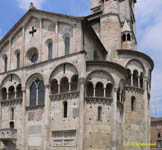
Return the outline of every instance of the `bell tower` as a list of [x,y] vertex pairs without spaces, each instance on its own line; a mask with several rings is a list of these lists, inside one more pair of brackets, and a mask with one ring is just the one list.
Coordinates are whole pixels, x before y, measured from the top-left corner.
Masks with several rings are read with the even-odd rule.
[[[91,14],[94,16],[99,16],[100,24],[100,39],[102,42],[108,53],[107,58],[107,60],[112,61],[116,61],[117,57],[116,54],[116,50],[118,49],[122,49],[126,48],[129,49],[136,50],[136,29],[135,20],[134,5],[136,2],[136,0],[91,0]],[[131,36],[131,40],[130,41],[126,42],[121,40],[123,40],[122,38],[125,32],[129,32],[128,37],[129,35]],[[124,31],[125,27],[126,27],[128,31]],[[129,40],[129,36],[128,39]]]

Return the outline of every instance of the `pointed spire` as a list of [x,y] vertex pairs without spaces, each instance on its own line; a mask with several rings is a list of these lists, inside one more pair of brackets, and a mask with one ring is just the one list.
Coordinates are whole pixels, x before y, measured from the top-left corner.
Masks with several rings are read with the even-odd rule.
[[30,9],[36,9],[33,3],[34,2],[31,2],[29,8]]
[[125,32],[131,32],[130,26],[128,24],[126,20],[125,19],[124,25],[122,29],[122,33]]

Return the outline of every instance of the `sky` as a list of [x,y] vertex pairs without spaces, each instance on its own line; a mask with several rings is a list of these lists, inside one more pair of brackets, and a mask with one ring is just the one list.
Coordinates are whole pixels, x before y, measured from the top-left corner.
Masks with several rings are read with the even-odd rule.
[[[162,31],[162,0],[137,0],[136,9],[136,18],[137,32],[138,50],[147,54],[154,60],[155,66],[152,77],[152,81],[151,102],[151,116],[156,117],[162,117],[162,60],[162,37],[161,39]],[[53,12],[67,14],[75,16],[85,16],[90,14],[90,0],[34,0],[0,0],[0,40],[4,36],[21,17],[25,14],[29,7],[30,2],[33,2],[36,8],[45,10]]]

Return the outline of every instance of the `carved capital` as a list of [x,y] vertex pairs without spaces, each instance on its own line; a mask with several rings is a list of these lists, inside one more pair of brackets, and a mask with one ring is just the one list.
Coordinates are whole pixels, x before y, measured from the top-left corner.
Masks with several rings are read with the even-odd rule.
[[80,83],[81,84],[85,84],[85,78],[81,78],[79,79]]

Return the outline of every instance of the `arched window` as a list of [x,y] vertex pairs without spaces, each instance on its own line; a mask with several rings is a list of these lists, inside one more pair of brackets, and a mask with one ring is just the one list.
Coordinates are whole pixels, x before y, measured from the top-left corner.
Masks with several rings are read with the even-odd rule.
[[76,91],[78,88],[78,75],[74,75],[73,77],[72,75],[71,82],[71,91]]
[[45,89],[43,80],[41,80],[38,87],[38,105],[44,105],[45,93]]
[[117,95],[117,101],[121,102],[120,101],[120,88],[118,88]]
[[95,96],[99,97],[103,97],[104,95],[104,88],[103,83],[99,82],[96,84]]
[[88,82],[87,85],[87,87],[86,92],[88,97],[93,97],[93,86],[92,82]]
[[133,85],[136,87],[138,87],[138,71],[136,70],[134,70],[133,75]]
[[131,41],[131,36],[128,32],[127,37],[127,41]]
[[123,42],[126,41],[126,35],[124,33],[122,36],[122,40]]
[[17,58],[17,68],[21,67],[20,66],[20,53],[18,52],[16,56]]
[[140,77],[140,88],[144,89],[143,88],[143,79],[144,75],[143,72],[141,72]]
[[65,77],[64,76],[61,80],[60,85],[60,92],[62,93],[70,91],[69,90],[69,83],[67,78]]
[[50,43],[48,45],[48,59],[52,59],[52,53],[53,45],[54,44]]
[[35,82],[34,81],[30,87],[30,106],[36,106],[36,100],[37,90]]
[[55,79],[51,81],[51,94],[57,94],[58,92],[58,81]]
[[14,121],[10,121],[9,126],[10,124],[10,129],[14,129]]
[[135,102],[136,98],[134,96],[132,97],[131,98],[131,111],[134,111],[135,109]]
[[106,97],[112,97],[112,91],[113,85],[110,83],[108,83],[106,87]]
[[65,55],[68,55],[69,54],[70,46],[70,39],[71,38],[67,37],[65,39]]
[[102,119],[102,107],[100,105],[98,108],[98,121],[101,121]]
[[4,72],[7,72],[8,61],[7,56],[4,58]]
[[17,93],[17,98],[21,98],[22,96],[22,91],[21,84],[19,84],[16,89]]
[[6,88],[2,88],[1,92],[2,96],[2,99],[5,100],[7,99],[7,92]]
[[128,76],[127,81],[127,85],[131,86],[131,73],[130,69],[127,69]]
[[9,89],[9,99],[15,99],[15,90],[14,86],[10,86]]
[[63,113],[64,118],[67,118],[68,110],[68,105],[67,101],[64,101],[63,104],[63,108],[64,106],[63,110],[64,114]]

